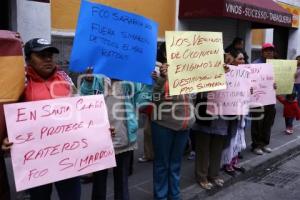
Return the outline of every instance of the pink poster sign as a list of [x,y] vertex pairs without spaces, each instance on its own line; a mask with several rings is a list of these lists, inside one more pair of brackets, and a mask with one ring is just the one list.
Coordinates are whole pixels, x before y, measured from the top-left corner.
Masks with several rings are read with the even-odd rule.
[[105,103],[102,95],[92,95],[94,96],[75,97],[11,104],[5,105],[4,108],[9,140],[14,143],[11,151],[11,155],[15,181],[17,191],[19,191],[38,186],[54,182],[113,167],[116,166],[114,150],[109,129],[110,127]]
[[227,88],[224,90],[209,92],[207,96],[208,101],[207,104],[207,113],[213,115],[247,115],[249,111],[250,95],[250,81],[251,83],[250,75],[250,71],[246,68],[238,66],[230,66],[230,71],[226,73],[226,80]]
[[247,65],[240,65],[241,67],[245,67],[249,69],[251,73],[250,78],[251,76],[251,86],[253,89],[253,93],[251,96],[251,100],[250,107],[258,107],[267,105],[276,104],[276,92],[274,88],[275,79],[274,76],[273,68],[271,64],[249,64]]

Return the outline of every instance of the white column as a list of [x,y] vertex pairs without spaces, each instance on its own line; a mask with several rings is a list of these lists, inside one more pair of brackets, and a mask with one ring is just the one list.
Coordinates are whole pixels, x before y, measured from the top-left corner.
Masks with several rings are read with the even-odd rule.
[[40,37],[41,37],[48,40],[49,42],[51,39],[51,14],[50,3],[43,3],[32,1],[21,0],[17,0],[17,31],[20,33],[23,40],[25,42],[33,38]]
[[291,29],[289,32],[288,50],[287,54],[287,58],[290,59],[295,59],[296,56],[300,55],[300,25],[298,29]]
[[189,22],[188,22],[189,20],[180,21],[179,18],[179,8],[180,0],[176,0],[176,10],[175,14],[176,12],[175,21],[175,30],[178,31],[184,31],[189,30]]
[[252,50],[251,52],[252,48],[252,33],[251,28],[246,32],[245,37],[245,50],[247,53],[249,57],[248,62],[251,62],[252,59],[251,58]]
[[265,40],[263,40],[267,43],[273,43],[273,37],[274,29],[266,29],[265,32]]

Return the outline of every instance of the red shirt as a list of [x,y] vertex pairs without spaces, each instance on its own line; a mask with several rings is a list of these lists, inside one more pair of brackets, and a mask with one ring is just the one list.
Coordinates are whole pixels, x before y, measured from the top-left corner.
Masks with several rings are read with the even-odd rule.
[[283,97],[279,96],[277,97],[278,101],[279,101],[284,105],[284,109],[283,116],[289,118],[296,118],[298,121],[300,118],[300,109],[298,105],[298,103],[295,99],[293,102],[288,101]]
[[72,92],[71,89],[71,85],[63,74],[59,71],[55,71],[52,76],[45,80],[38,75],[30,66],[29,68],[28,66],[26,78],[27,76],[27,87],[26,85],[25,90],[24,94],[25,96],[25,101],[31,101],[44,100],[57,98],[62,97],[66,97],[71,96]]

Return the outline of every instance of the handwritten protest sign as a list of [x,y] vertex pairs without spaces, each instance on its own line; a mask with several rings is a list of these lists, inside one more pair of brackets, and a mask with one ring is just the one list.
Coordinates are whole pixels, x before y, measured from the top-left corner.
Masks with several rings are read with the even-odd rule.
[[249,69],[251,73],[250,75],[251,81],[251,86],[253,89],[253,93],[251,96],[251,101],[250,106],[253,107],[263,106],[267,105],[276,104],[276,96],[274,86],[274,74],[272,65],[268,64],[248,64],[246,65],[239,65],[239,67],[244,67]]
[[166,46],[168,63],[169,65],[168,72],[170,95],[175,95],[209,91],[224,89],[226,88],[225,77],[223,66],[224,61],[223,50],[222,33],[214,32],[204,32],[182,31],[177,32],[167,31],[166,34]]
[[227,88],[224,90],[209,92],[207,96],[208,101],[207,106],[207,113],[213,115],[247,115],[249,111],[250,95],[250,83],[251,81],[250,76],[250,72],[248,69],[235,66],[230,66],[230,71],[226,73],[226,80]]
[[96,95],[92,96],[77,97],[12,104],[4,105],[9,140],[14,143],[11,151],[12,163],[17,191],[19,191],[57,181],[97,171],[115,166],[115,156],[110,134],[106,106],[102,95]]
[[275,78],[275,82],[277,87],[276,92],[276,94],[280,95],[285,94],[290,94],[292,93],[295,80],[295,75],[297,68],[297,60],[282,60],[272,59],[268,59],[267,62],[268,63],[273,65],[274,72]]
[[70,71],[83,72],[90,66],[94,67],[94,73],[103,74],[111,78],[149,84],[152,84],[151,72],[154,70],[156,60],[157,42],[157,24],[153,21],[141,16],[99,4],[90,2],[83,0],[81,6],[70,62]]

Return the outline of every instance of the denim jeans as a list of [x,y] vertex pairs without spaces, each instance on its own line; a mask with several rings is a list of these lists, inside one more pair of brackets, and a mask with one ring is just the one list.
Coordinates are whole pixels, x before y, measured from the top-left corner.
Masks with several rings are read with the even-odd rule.
[[152,133],[154,154],[153,173],[153,178],[154,200],[180,200],[180,178],[181,162],[183,155],[187,142],[189,134],[189,130],[181,131],[175,131],[165,127],[159,125],[152,121]]
[[[116,162],[117,166],[113,168],[114,184],[114,199],[117,200],[129,200],[128,179],[129,168],[130,164],[130,160],[132,153],[132,151],[126,151],[128,152],[121,153],[116,155]],[[104,170],[102,170],[94,173],[93,176],[93,181],[92,200],[105,200],[106,198],[107,181],[108,169]]]
[[[57,190],[58,194],[60,200],[80,200],[81,194],[81,188],[79,176],[74,178],[68,179],[60,181],[54,183]],[[52,187],[53,184],[48,184],[44,185],[30,189],[29,188],[30,200],[49,200],[51,199]]]
[[286,117],[285,120],[286,128],[293,128],[293,122],[294,118],[290,118]]

